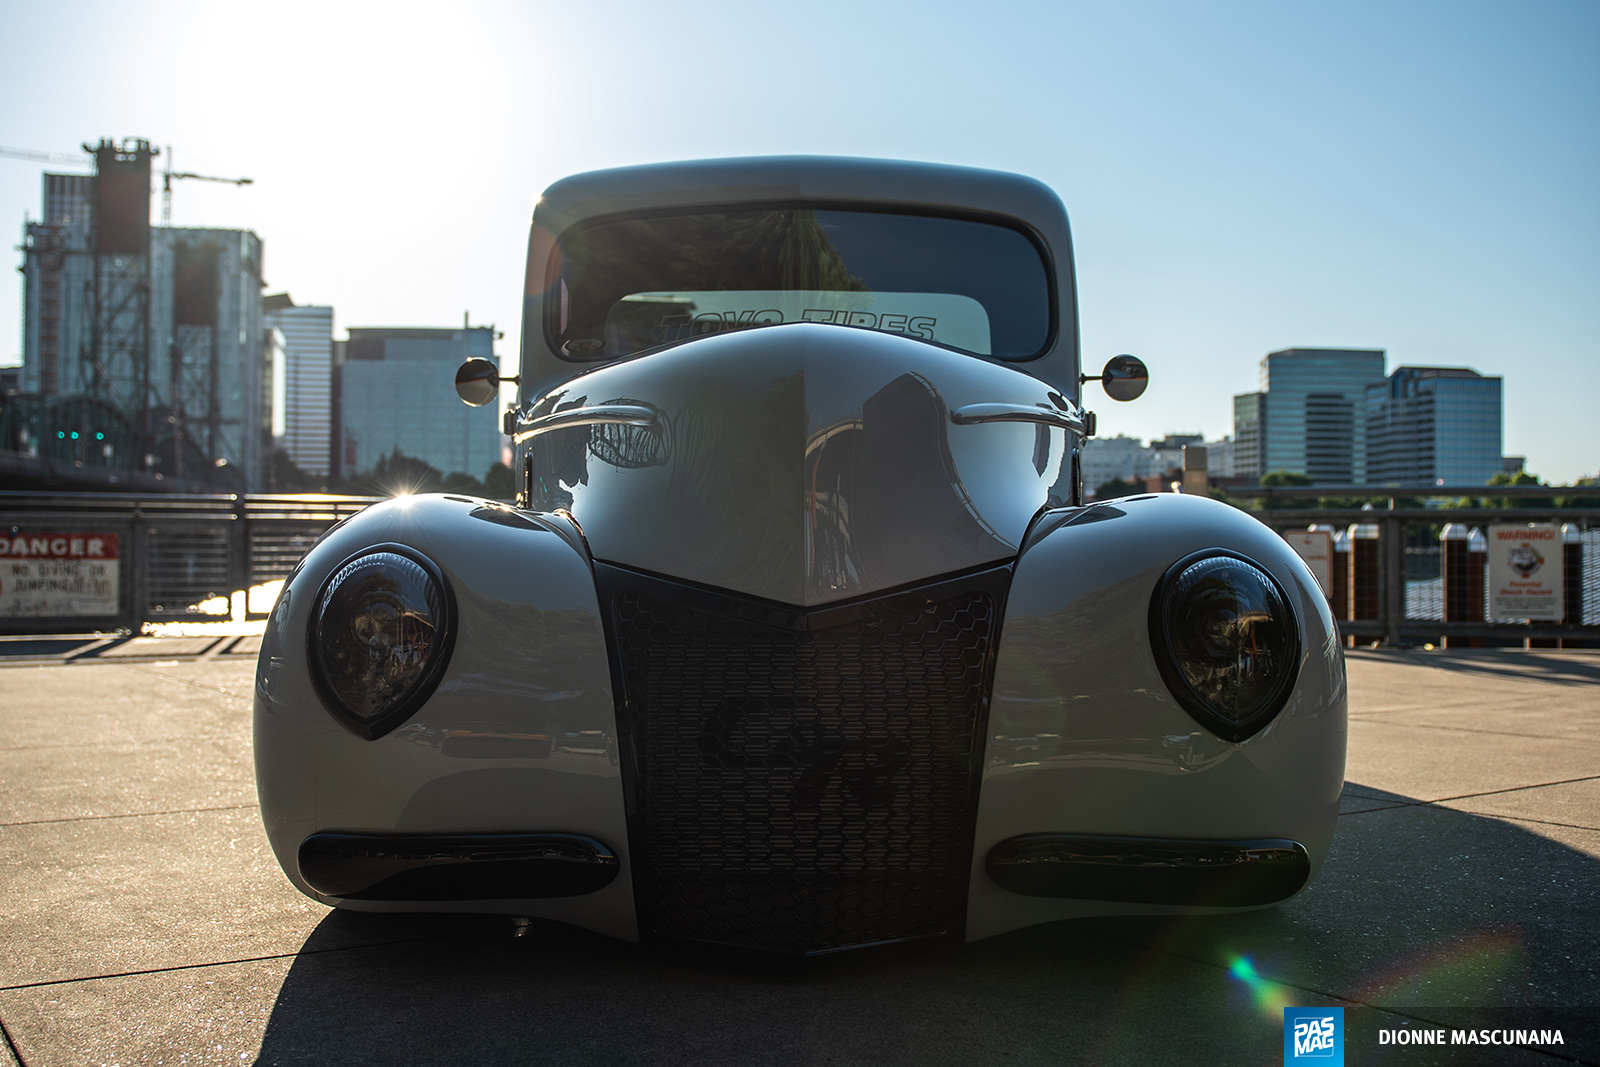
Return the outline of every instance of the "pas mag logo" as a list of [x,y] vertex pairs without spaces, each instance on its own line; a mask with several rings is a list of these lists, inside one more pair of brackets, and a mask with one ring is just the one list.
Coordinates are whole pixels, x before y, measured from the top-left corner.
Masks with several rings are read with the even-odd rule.
[[1344,1067],[1344,1011],[1343,1007],[1309,1008],[1285,1007],[1284,1012],[1284,1061],[1286,1065],[1303,1064],[1324,1067]]

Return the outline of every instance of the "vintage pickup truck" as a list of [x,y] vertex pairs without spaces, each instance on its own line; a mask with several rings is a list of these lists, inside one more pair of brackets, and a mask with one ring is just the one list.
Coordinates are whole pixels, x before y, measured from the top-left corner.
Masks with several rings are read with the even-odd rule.
[[[1249,515],[1199,495],[1156,494],[1085,505],[1078,454],[1096,424],[1081,395],[1086,382],[1126,400],[1144,389],[1144,365],[1118,356],[1098,376],[1081,374],[1070,236],[1061,201],[1041,183],[1011,174],[911,163],[818,157],[684,162],[576,175],[548,188],[532,216],[517,400],[504,417],[521,486],[515,504],[440,494],[388,499],[329,531],[286,582],[262,645],[254,704],[257,778],[265,829],[288,878],[319,902],[352,909],[493,912],[558,920],[628,940],[682,939],[802,954],[934,936],[982,938],[1039,922],[1100,914],[1203,912],[1274,905],[1301,890],[1326,857],[1343,781],[1347,707],[1341,643],[1319,586],[1289,546]],[[494,402],[503,382],[494,364],[473,360],[456,377],[469,403]]]

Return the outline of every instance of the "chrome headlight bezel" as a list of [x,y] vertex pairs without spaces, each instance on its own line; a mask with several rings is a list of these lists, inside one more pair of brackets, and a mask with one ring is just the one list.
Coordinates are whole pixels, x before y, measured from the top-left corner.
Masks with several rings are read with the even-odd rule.
[[[1274,720],[1287,702],[1299,673],[1302,645],[1302,625],[1285,587],[1260,563],[1239,553],[1221,549],[1206,549],[1187,555],[1168,568],[1156,585],[1148,617],[1152,654],[1170,693],[1191,717],[1220,738],[1237,743],[1249,739]],[[1194,615],[1198,583],[1205,581],[1217,601],[1213,610],[1226,610],[1227,591],[1250,601],[1250,608],[1266,615],[1249,626],[1248,635],[1261,641],[1261,671],[1238,695],[1242,702],[1228,706],[1228,698],[1217,690],[1228,688],[1226,678],[1212,678],[1205,689],[1195,679],[1223,669],[1221,656],[1227,652],[1227,638],[1213,633],[1209,650]],[[1231,580],[1235,583],[1229,591],[1218,587]]]
[[[454,594],[441,569],[429,557],[406,545],[383,543],[367,546],[340,562],[323,582],[313,602],[306,633],[308,673],[325,708],[337,722],[364,740],[376,740],[409,718],[434,694],[453,650],[457,616]],[[394,624],[395,632],[364,641],[354,630],[362,596],[384,602],[396,617],[411,613],[419,617]],[[384,636],[401,638],[384,646],[392,655],[390,664],[351,662],[351,654],[360,655],[362,644],[375,648]],[[372,587],[375,580],[386,579],[402,588],[385,596]],[[387,693],[372,688],[374,683],[392,689]],[[389,678],[373,678],[375,670]]]

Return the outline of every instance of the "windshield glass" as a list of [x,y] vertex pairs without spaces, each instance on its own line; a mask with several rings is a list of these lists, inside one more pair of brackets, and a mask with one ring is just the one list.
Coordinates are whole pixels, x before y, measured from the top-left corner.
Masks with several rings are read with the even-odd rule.
[[1020,360],[1040,354],[1049,336],[1050,285],[1042,256],[1028,236],[1005,225],[952,218],[852,211],[787,208],[639,218],[593,224],[570,231],[560,242],[549,324],[557,347],[568,358],[605,361],[692,337],[787,322],[826,322],[907,335],[981,355]]

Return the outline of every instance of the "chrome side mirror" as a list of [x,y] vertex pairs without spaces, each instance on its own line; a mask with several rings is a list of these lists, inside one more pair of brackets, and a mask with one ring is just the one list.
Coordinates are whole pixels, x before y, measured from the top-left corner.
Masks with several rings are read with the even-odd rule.
[[1148,370],[1141,360],[1132,355],[1122,354],[1109,359],[1101,376],[1080,375],[1080,384],[1093,380],[1099,380],[1108,396],[1116,401],[1131,401],[1141,396],[1148,385]]
[[493,401],[498,395],[499,386],[503,382],[517,383],[519,376],[502,377],[494,362],[480,358],[470,358],[461,365],[456,374],[455,387],[460,399],[471,407],[483,406]]

